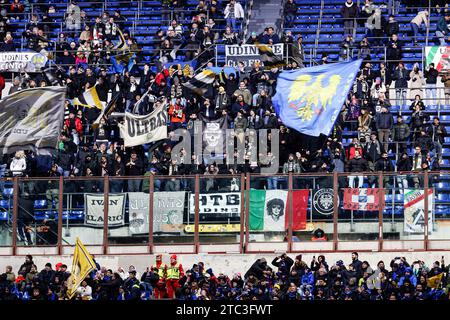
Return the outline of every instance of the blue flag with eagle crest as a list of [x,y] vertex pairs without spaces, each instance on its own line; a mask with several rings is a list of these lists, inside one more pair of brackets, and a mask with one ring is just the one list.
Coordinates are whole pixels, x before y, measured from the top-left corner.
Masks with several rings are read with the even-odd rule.
[[329,135],[340,112],[350,89],[359,70],[362,60],[356,60],[356,61],[323,65],[291,71],[284,71],[279,76],[277,82],[276,94],[273,99],[274,107],[277,115],[286,126],[294,129],[304,134],[318,137],[320,134]]

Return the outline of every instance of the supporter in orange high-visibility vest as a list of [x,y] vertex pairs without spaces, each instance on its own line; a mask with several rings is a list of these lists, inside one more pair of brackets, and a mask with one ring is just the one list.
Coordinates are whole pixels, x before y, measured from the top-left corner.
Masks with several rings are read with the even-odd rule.
[[174,253],[170,258],[170,264],[167,269],[167,273],[166,286],[168,298],[172,298],[171,299],[175,298],[175,292],[180,286],[179,282],[180,278],[184,276],[184,273],[183,268],[181,264],[177,262],[177,257]]

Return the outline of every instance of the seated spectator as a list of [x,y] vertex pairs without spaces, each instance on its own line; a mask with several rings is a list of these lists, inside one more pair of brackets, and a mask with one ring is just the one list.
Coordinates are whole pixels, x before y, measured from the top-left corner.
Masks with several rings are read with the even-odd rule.
[[446,39],[450,34],[450,30],[448,26],[448,25],[450,21],[450,13],[446,13],[446,14],[440,17],[438,22],[437,24],[436,35],[438,38],[441,46],[446,46]]

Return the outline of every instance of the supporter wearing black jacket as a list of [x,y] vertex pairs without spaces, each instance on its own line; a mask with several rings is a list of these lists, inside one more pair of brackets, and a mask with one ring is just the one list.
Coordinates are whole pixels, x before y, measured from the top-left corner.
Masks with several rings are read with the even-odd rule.
[[383,147],[381,143],[379,142],[375,133],[372,133],[370,137],[370,141],[368,141],[364,149],[365,158],[370,162],[372,163],[372,165],[380,158],[383,151]]
[[52,268],[52,267],[51,263],[47,263],[45,266],[45,268],[38,274],[38,278],[40,282],[44,287],[48,287],[53,281],[55,276],[55,272]]
[[290,271],[291,268],[294,263],[294,261],[285,253],[280,256],[274,258],[272,262],[272,265],[276,266],[281,274],[286,277],[289,275]]
[[358,151],[355,151],[355,155],[353,159],[348,162],[348,172],[364,172],[368,170],[368,165],[367,160],[363,158],[360,156]]
[[244,278],[246,279],[251,275],[255,276],[257,279],[261,279],[262,278],[264,273],[262,272],[266,271],[268,266],[266,261],[265,258],[261,258],[257,260],[256,260],[247,272],[245,273]]
[[416,139],[414,146],[419,146],[424,154],[426,154],[430,151],[434,149],[434,145],[432,140],[430,136],[426,133],[425,129],[423,129],[420,131],[420,135]]
[[391,15],[390,15],[388,19],[388,21],[384,28],[387,36],[390,37],[394,34],[398,34],[399,32],[399,26],[398,21],[395,20],[395,16]]

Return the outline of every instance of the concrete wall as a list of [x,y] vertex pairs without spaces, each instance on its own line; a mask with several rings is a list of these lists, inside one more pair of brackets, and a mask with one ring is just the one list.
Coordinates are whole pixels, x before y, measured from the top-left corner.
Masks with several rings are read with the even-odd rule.
[[[244,274],[256,259],[263,257],[270,263],[277,254],[246,254],[242,255],[236,254],[201,254],[197,255],[189,254],[178,254],[178,261],[186,268],[191,268],[193,264],[201,261],[205,263],[206,268],[212,268],[215,274],[224,273],[229,275],[239,272]],[[381,259],[388,265],[392,258],[399,256],[405,256],[408,262],[412,262],[418,259],[423,260],[429,265],[438,260],[444,255],[446,263],[450,263],[450,252],[415,252],[365,253],[359,255],[361,261],[367,260],[371,266],[375,266]],[[127,270],[130,265],[134,265],[140,272],[145,271],[146,267],[149,266],[155,262],[155,255],[138,255],[104,256],[96,255],[96,260],[103,266],[115,270],[120,266]],[[44,267],[45,263],[51,262],[53,266],[59,262],[65,263],[71,268],[72,256],[65,256],[34,256],[34,260],[40,270]],[[19,267],[25,261],[24,257],[0,257],[0,271],[4,272],[5,266],[12,265],[14,272],[17,272]],[[339,260],[343,260],[346,265],[351,262],[351,253],[328,253],[324,255],[329,264],[332,264]],[[302,259],[309,264],[312,258],[313,254],[304,254]],[[163,254],[163,261],[169,264],[169,254]],[[291,258],[295,258],[296,254],[290,254]],[[314,254],[317,259],[318,254]]]

